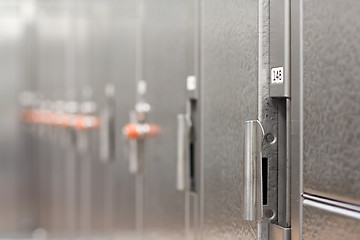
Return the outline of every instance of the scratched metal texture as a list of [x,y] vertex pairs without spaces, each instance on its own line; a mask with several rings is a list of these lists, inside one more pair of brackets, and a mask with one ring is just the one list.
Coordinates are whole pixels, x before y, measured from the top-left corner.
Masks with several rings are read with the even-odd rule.
[[304,101],[303,115],[304,137],[304,184],[305,192],[316,194],[355,204],[360,204],[360,184],[354,184],[360,181],[360,163],[359,159],[360,153],[360,130],[359,126],[360,108],[360,86],[359,82],[360,68],[360,47],[359,42],[360,36],[358,16],[360,9],[360,1],[325,0],[317,1],[304,0],[303,5],[303,59],[304,67],[303,71]]
[[322,240],[358,240],[360,235],[360,230],[359,223],[360,225],[359,216],[357,219],[344,216],[333,213],[326,211],[310,206],[305,206],[303,210],[303,240],[311,240],[315,239]]
[[204,200],[203,233],[204,239],[257,239],[257,228],[255,223],[242,220],[242,174],[243,138],[244,132],[243,125],[244,121],[257,119],[257,112],[258,96],[257,92],[258,50],[258,3],[254,1],[223,1],[211,0],[202,2],[202,68],[203,92],[202,96],[203,106],[204,131],[202,141],[204,141]]

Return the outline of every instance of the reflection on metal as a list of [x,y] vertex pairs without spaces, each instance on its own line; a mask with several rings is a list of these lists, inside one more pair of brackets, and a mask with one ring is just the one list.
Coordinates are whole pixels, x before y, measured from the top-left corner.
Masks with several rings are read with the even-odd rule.
[[245,121],[244,150],[244,167],[243,165],[244,173],[243,172],[244,180],[244,189],[243,193],[244,197],[244,201],[243,212],[245,220],[251,220],[249,221],[260,220],[263,218],[263,211],[262,207],[263,203],[262,193],[263,189],[262,176],[262,157],[261,153],[264,135],[263,128],[258,120]]

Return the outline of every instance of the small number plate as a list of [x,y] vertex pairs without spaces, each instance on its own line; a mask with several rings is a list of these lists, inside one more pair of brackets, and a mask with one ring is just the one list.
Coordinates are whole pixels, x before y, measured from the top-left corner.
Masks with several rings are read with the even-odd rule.
[[272,68],[271,71],[271,84],[282,84],[284,80],[283,81],[284,73],[284,68],[282,67],[275,67],[277,68]]
[[196,77],[194,76],[188,76],[187,79],[187,89],[188,91],[192,91],[196,90],[197,85],[196,82]]

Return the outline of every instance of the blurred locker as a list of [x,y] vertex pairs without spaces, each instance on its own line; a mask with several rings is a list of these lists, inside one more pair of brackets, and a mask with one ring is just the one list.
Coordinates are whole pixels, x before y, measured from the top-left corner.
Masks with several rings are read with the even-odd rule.
[[[64,236],[71,237],[74,231],[75,203],[75,189],[73,189],[76,163],[75,150],[73,147],[73,132],[65,130],[61,134],[58,139],[55,139],[54,130],[48,126],[38,126],[38,134],[40,145],[40,173],[39,186],[41,187],[40,191],[41,217],[39,226],[49,232],[49,236]],[[67,50],[73,43],[68,37],[72,35],[69,31],[69,6],[65,3],[46,2],[42,1],[37,3],[36,22],[36,26],[37,36],[35,48],[37,53],[35,56],[36,62],[36,72],[37,86],[36,91],[39,95],[39,102],[37,107],[45,107],[45,101],[55,101],[61,99],[74,101],[76,97],[75,94],[75,80],[72,74],[72,70],[67,63],[72,56],[71,50]]]
[[108,168],[112,168],[113,188],[113,199],[114,203],[113,210],[113,229],[116,239],[136,239],[135,200],[135,177],[129,172],[128,149],[128,144],[122,132],[122,128],[128,121],[129,112],[133,109],[136,102],[136,50],[137,10],[136,1],[131,0],[115,1],[117,0],[109,1],[111,5],[109,13],[111,17],[110,26],[110,55],[111,63],[109,75],[115,89],[115,101],[116,106],[115,113],[115,158]]
[[[136,196],[142,196],[143,206],[137,206],[143,209],[142,218],[138,224],[138,228],[143,234],[143,239],[185,239],[186,231],[186,208],[186,196],[190,192],[178,191],[176,187],[177,173],[177,130],[178,126],[177,115],[186,111],[186,103],[189,99],[186,88],[186,79],[194,74],[194,43],[195,1],[139,1],[139,7],[143,18],[139,34],[142,38],[140,43],[142,50],[140,67],[137,72],[139,79],[146,82],[146,91],[144,97],[151,107],[145,122],[155,124],[161,129],[158,137],[151,139],[145,139],[143,157],[142,177],[138,177],[138,191],[144,191]],[[193,215],[194,209],[191,209]]]
[[0,96],[0,109],[2,113],[0,123],[0,157],[1,161],[0,180],[0,211],[4,214],[0,221],[0,237],[11,237],[16,238],[29,236],[33,228],[37,223],[37,200],[36,196],[37,192],[35,178],[35,167],[36,163],[32,157],[31,148],[36,146],[33,142],[31,137],[19,122],[18,93],[32,84],[25,82],[28,72],[26,59],[28,54],[28,46],[25,39],[31,34],[33,25],[30,18],[26,18],[26,9],[19,4],[19,1],[1,1],[0,6],[0,53],[1,77]]

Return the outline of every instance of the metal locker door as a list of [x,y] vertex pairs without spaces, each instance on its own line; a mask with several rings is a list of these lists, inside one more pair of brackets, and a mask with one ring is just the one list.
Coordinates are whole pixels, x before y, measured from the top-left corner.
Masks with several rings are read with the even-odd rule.
[[202,1],[202,53],[201,57],[202,67],[202,117],[204,126],[202,130],[204,175],[202,206],[202,233],[204,239],[256,239],[258,235],[256,221],[244,221],[240,209],[243,204],[242,183],[243,170],[242,160],[244,144],[243,140],[244,128],[243,122],[258,118],[258,46],[258,1]]
[[146,101],[152,106],[147,121],[158,125],[161,130],[158,138],[146,140],[145,145],[143,175],[144,173],[143,224],[143,239],[185,239],[185,194],[176,189],[176,176],[177,166],[176,162],[177,144],[177,114],[185,112],[186,92],[186,77],[193,74],[193,69],[189,69],[188,64],[193,55],[192,47],[194,42],[189,40],[189,15],[193,14],[194,3],[190,1],[151,0],[141,2],[144,16],[143,25],[143,77],[147,84]]
[[110,1],[111,5],[111,22],[110,57],[111,61],[110,74],[110,78],[113,82],[115,87],[116,111],[116,116],[115,123],[116,143],[115,162],[111,163],[114,168],[113,178],[115,182],[114,199],[115,203],[114,214],[114,229],[117,239],[123,240],[136,239],[135,204],[135,177],[129,172],[128,161],[127,143],[122,133],[122,128],[128,121],[128,114],[133,108],[135,104],[136,92],[135,70],[136,24],[136,1],[131,0],[121,1]]
[[[72,187],[75,185],[74,174],[76,163],[75,149],[72,146],[71,137],[71,133],[64,130],[58,140],[50,137],[52,130],[47,127],[39,127],[40,133],[38,137],[41,146],[39,167],[40,173],[40,199],[42,218],[40,218],[40,227],[44,228],[48,231],[50,236],[66,236],[70,237],[74,231],[74,223],[75,189]],[[76,95],[75,91],[76,85],[74,78],[69,73],[69,69],[67,63],[69,57],[67,47],[73,44],[68,38],[68,9],[66,3],[51,3],[39,2],[36,9],[37,19],[36,30],[37,28],[37,41],[34,47],[36,54],[36,65],[37,91],[40,95],[40,100],[75,100]]]
[[359,157],[360,153],[360,130],[358,126],[358,117],[360,113],[360,108],[359,104],[360,98],[359,92],[360,88],[359,80],[360,48],[358,41],[360,34],[357,30],[360,26],[357,14],[360,10],[360,3],[356,1],[349,1],[343,2],[338,0],[324,1],[313,1],[303,0],[303,7],[303,125],[304,191],[310,194],[317,195],[357,205],[360,205],[360,187],[357,183],[360,179],[359,169],[360,165]]
[[[97,106],[97,114],[102,114],[106,104],[105,89],[106,85],[113,85],[113,79],[111,78],[112,62],[111,41],[114,33],[112,30],[110,15],[109,13],[112,7],[109,1],[99,1],[95,0],[90,3],[87,1],[82,1],[84,8],[88,8],[89,24],[89,32],[88,36],[89,46],[87,50],[89,66],[88,73],[88,83],[93,92],[93,100]],[[92,152],[91,163],[91,233],[92,237],[102,237],[106,235],[111,236],[110,231],[112,227],[114,216],[113,214],[115,201],[113,197],[115,196],[114,179],[115,174],[117,174],[115,168],[111,166],[114,162],[104,163],[100,158],[100,151],[101,145],[99,131],[92,132],[91,140]]]

